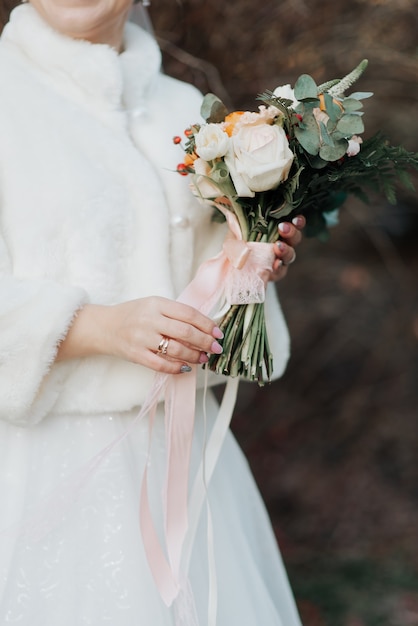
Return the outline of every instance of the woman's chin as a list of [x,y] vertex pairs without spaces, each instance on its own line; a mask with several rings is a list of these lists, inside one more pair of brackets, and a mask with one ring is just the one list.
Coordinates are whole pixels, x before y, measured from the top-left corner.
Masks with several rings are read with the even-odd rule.
[[132,4],[131,0],[30,0],[32,5],[52,28],[64,35],[77,39],[84,39],[96,43],[108,43],[115,46],[114,41],[126,19]]

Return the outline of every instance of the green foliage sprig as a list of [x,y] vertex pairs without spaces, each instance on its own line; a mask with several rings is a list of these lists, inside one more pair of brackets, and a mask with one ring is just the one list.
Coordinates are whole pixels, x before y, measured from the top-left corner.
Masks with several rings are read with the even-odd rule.
[[411,152],[400,146],[393,146],[381,132],[363,141],[359,153],[353,156],[347,156],[348,138],[364,132],[362,100],[372,96],[372,92],[355,92],[346,97],[345,93],[363,73],[367,66],[367,60],[363,60],[355,69],[342,79],[336,79],[317,86],[313,78],[306,73],[297,79],[293,93],[298,102],[296,107],[292,101],[279,97],[269,90],[257,97],[268,106],[275,106],[282,113],[290,147],[294,153],[295,157],[289,178],[276,190],[282,202],[277,209],[270,212],[271,217],[291,219],[293,213],[303,214],[307,220],[306,235],[328,239],[328,216],[342,206],[348,195],[355,196],[368,203],[367,190],[383,194],[391,204],[395,204],[398,182],[410,190],[414,190],[409,171],[418,168],[418,153]]

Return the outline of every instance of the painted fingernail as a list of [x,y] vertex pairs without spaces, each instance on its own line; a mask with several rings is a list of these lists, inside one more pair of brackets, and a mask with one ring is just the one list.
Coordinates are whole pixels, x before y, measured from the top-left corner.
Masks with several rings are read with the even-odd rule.
[[285,222],[281,222],[278,227],[280,231],[284,234],[286,234],[290,233],[291,229],[291,226],[287,223]]
[[280,251],[285,251],[288,246],[283,242],[278,240],[277,245]]
[[180,369],[180,372],[183,373],[187,373],[192,371],[192,368],[188,365],[182,365]]
[[212,332],[212,336],[217,339],[221,339],[225,336],[219,327],[214,327],[213,331]]
[[223,352],[223,348],[222,347],[218,342],[214,341],[211,346],[211,352],[215,354],[220,354]]
[[301,216],[296,216],[296,217],[292,219],[292,224],[293,224],[298,227],[299,227],[303,226],[304,222],[304,218]]
[[207,354],[203,352],[200,355],[199,359],[199,363],[204,364],[202,363],[207,363],[209,360],[209,358]]

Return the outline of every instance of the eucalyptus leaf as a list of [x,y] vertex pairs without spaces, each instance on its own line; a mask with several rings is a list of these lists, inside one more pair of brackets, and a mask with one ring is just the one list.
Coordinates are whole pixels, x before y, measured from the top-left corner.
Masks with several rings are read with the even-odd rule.
[[345,98],[343,102],[343,106],[346,113],[350,113],[362,109],[362,104],[359,100],[351,98]]
[[346,152],[348,145],[347,140],[343,139],[338,141],[332,146],[325,145],[321,146],[319,153],[320,157],[326,161],[331,162],[336,161],[344,156]]
[[227,109],[221,100],[215,95],[211,93],[209,93],[204,96],[200,111],[201,115],[206,122],[211,123],[219,123],[224,120],[228,113]]
[[[337,121],[329,120],[327,121],[326,127],[328,134],[332,134],[333,135],[336,130],[337,125]],[[334,139],[336,138],[334,137],[333,137]]]
[[304,114],[303,123],[304,121],[303,127],[295,127],[295,134],[296,138],[304,149],[310,154],[314,155],[318,154],[320,143],[320,137],[318,125],[312,113]]
[[318,93],[317,86],[313,78],[306,74],[302,74],[297,80],[294,89],[295,100],[296,99],[300,101],[302,100],[309,99],[316,100]]
[[373,96],[374,95],[373,92],[355,92],[351,94],[350,94],[349,98],[352,99],[360,100],[369,98]]
[[343,113],[341,108],[330,95],[326,93],[324,96],[324,100],[326,112],[332,121],[337,122],[341,117]]
[[351,114],[345,114],[337,124],[337,130],[344,134],[346,136],[352,136],[352,135],[364,132],[364,125],[362,120],[359,115]]
[[333,103],[333,98],[328,93],[324,93],[323,95],[324,99],[324,102],[326,110],[328,110],[331,106]]
[[319,106],[319,101],[318,99],[310,101],[306,100],[305,100],[297,107],[296,111],[303,116],[304,118],[306,114],[313,114],[313,112],[314,108],[318,108]]
[[336,142],[343,139],[346,139],[346,135],[345,133],[341,133],[339,130],[335,130],[332,132],[332,136],[335,143]]
[[335,144],[334,143],[331,137],[328,133],[327,128],[323,122],[321,120],[320,124],[320,128],[322,143],[326,145],[332,146]]
[[318,155],[313,155],[315,156],[309,156],[309,165],[314,169],[318,170],[322,169],[328,165],[328,162],[323,159]]

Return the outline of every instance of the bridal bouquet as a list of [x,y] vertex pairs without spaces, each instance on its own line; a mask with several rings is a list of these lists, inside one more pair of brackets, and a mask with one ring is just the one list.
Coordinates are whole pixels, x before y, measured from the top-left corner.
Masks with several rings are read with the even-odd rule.
[[[185,142],[178,136],[172,140],[181,145],[185,153],[184,161],[176,167],[179,174],[192,176],[191,189],[195,195],[215,208],[214,216],[227,220],[230,230],[229,244],[240,242],[239,250],[228,255],[235,270],[232,293],[227,293],[219,325],[224,333],[223,354],[211,356],[207,367],[218,373],[254,380],[261,384],[270,379],[273,366],[265,324],[263,303],[265,278],[268,274],[265,260],[251,268],[248,260],[257,255],[257,244],[271,244],[279,239],[278,223],[301,213],[306,219],[306,235],[327,239],[329,225],[336,223],[338,211],[348,195],[353,194],[367,201],[366,188],[383,192],[391,203],[395,203],[395,183],[399,180],[408,187],[412,186],[407,171],[409,167],[418,168],[418,154],[409,152],[400,146],[393,146],[379,133],[367,140],[360,137],[364,130],[362,100],[373,95],[369,92],[347,93],[366,68],[368,62],[364,60],[344,78],[317,85],[312,77],[305,74],[299,77],[293,89],[288,85],[264,93],[257,98],[264,103],[255,111],[240,111],[228,112],[222,102],[213,94],[205,95],[201,111],[205,123],[195,123],[185,130]],[[255,289],[251,283],[251,275],[259,281]],[[243,268],[246,279],[240,280],[240,272]]]

